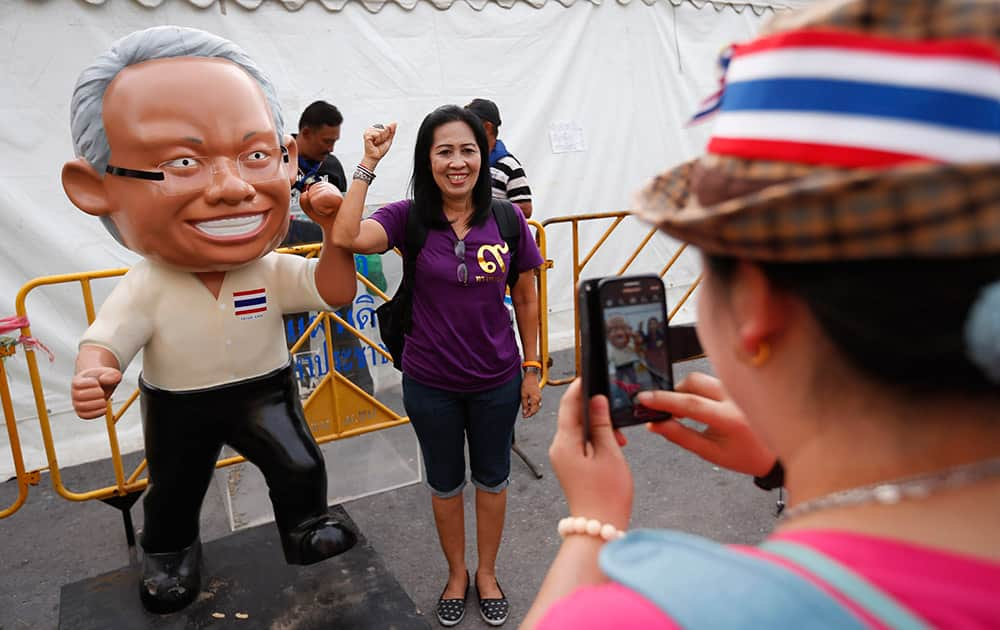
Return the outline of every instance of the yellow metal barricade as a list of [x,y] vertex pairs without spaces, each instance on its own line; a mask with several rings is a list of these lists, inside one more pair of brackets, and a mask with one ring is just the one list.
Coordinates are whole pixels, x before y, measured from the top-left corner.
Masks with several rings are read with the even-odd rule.
[[[31,483],[31,477],[25,470],[18,432],[13,411],[13,405],[9,388],[4,361],[15,354],[15,346],[0,346],[0,408],[3,412],[6,424],[11,453],[15,470],[15,478],[17,486],[17,496],[10,506],[0,511],[0,519],[7,517],[17,511],[26,501]],[[38,476],[36,472],[34,478],[36,484]]]
[[547,279],[548,271],[553,265],[552,261],[547,257],[547,243],[545,231],[543,225],[533,220],[529,220],[528,225],[536,229],[536,241],[542,258],[544,262],[537,274],[538,307],[539,319],[539,326],[538,337],[540,362],[542,366],[539,382],[541,388],[551,384],[549,380],[550,368],[548,334],[548,284]]
[[[115,486],[83,492],[72,492],[63,485],[51,429],[51,424],[42,386],[35,351],[25,349],[25,355],[41,432],[53,488],[64,498],[80,501],[126,494],[145,487],[145,480],[128,483],[125,477],[115,426],[116,422],[137,397],[137,392],[132,394],[116,414],[109,403],[105,419],[115,477]],[[43,286],[70,283],[80,283],[88,324],[92,322],[95,316],[91,280],[123,275],[128,270],[123,268],[103,271],[43,277],[31,281],[22,287],[16,297],[16,314],[27,318],[26,301],[30,291]],[[21,332],[26,336],[31,336],[30,327],[24,327]]]
[[[547,381],[551,385],[561,385],[569,383],[579,374],[581,355],[579,334],[580,326],[580,316],[578,304],[578,286],[583,269],[592,259],[598,251],[609,239],[617,227],[627,218],[631,216],[631,211],[559,216],[547,220],[540,226],[542,235],[550,226],[569,223],[571,228],[573,301],[575,341],[575,362],[574,377]],[[587,222],[612,219],[612,221],[597,241],[581,259],[580,225]],[[646,235],[634,249],[627,259],[614,275],[624,275],[642,251],[658,231],[655,227],[650,229]],[[668,319],[672,319],[700,283],[702,275],[699,275],[669,314]],[[686,244],[682,244],[659,273],[662,278],[674,265],[686,248]],[[543,337],[546,341],[546,346],[543,352],[543,365],[549,363],[547,321],[546,316]]]

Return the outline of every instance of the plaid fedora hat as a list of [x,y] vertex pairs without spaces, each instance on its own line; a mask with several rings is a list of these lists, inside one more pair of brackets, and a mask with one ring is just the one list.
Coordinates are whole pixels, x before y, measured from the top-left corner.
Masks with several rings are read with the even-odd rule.
[[636,196],[636,215],[711,254],[770,261],[821,261],[911,257],[963,257],[1000,253],[1000,3],[995,0],[841,0],[817,3],[804,10],[778,16],[757,40],[730,48],[720,61],[725,73],[722,87],[695,119],[712,112],[716,120],[706,156],[663,172]]

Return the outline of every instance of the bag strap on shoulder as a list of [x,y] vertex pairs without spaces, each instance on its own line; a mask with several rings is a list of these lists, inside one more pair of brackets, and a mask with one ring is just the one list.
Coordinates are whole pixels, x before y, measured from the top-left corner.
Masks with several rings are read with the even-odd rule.
[[404,239],[405,249],[403,257],[403,272],[401,281],[393,297],[393,301],[398,301],[402,306],[401,332],[408,333],[412,330],[412,293],[415,285],[416,267],[416,260],[427,238],[427,229],[423,224],[412,200],[407,211],[407,216]]
[[507,244],[509,249],[510,261],[507,272],[507,285],[512,289],[517,282],[519,274],[516,270],[520,244],[521,229],[517,210],[509,200],[491,199],[491,211],[498,226],[502,238]]
[[412,288],[416,271],[416,260],[427,238],[427,229],[423,224],[411,200],[407,215],[405,234],[405,251],[403,263],[403,277],[402,281],[405,286]]
[[782,558],[806,570],[831,586],[888,627],[901,630],[923,630],[929,626],[862,577],[825,555],[806,546],[788,541],[771,540],[759,545],[762,550]]

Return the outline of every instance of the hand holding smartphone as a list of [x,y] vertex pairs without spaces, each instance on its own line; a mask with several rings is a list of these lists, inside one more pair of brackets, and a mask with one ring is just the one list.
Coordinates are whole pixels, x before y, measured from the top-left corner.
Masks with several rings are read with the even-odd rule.
[[[583,387],[587,400],[598,393],[608,396],[613,428],[669,419],[669,413],[648,409],[633,402],[640,391],[673,389],[673,379],[668,342],[668,327],[664,285],[660,277],[654,274],[588,279],[581,282],[579,288],[579,307],[581,326],[582,372]],[[589,441],[589,418],[585,418],[585,438]]]

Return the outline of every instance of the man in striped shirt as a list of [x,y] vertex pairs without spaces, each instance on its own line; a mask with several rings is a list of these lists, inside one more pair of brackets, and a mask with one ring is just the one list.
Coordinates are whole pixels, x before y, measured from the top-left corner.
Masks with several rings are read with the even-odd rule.
[[502,141],[498,139],[498,129],[501,123],[498,107],[494,102],[486,99],[475,98],[465,107],[476,114],[483,122],[489,143],[490,154],[489,158],[492,178],[492,192],[494,198],[506,199],[518,205],[526,218],[531,218],[532,211],[531,191],[522,165],[507,149]]

